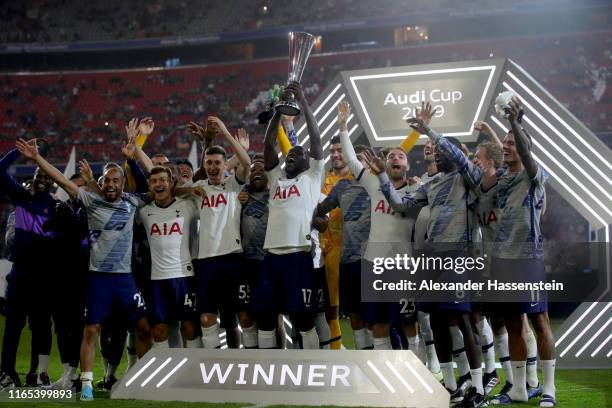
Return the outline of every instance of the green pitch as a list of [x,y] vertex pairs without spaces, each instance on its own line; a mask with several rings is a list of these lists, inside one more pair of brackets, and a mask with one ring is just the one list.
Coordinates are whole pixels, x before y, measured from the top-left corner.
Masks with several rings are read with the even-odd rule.
[[[612,370],[558,370],[556,379],[558,407],[563,408],[602,408],[612,406]],[[0,408],[11,407],[22,408],[28,406],[32,406],[36,408],[67,406],[65,407],[86,406],[90,408],[195,408],[222,407],[227,408],[242,407],[246,404],[216,404],[173,402],[157,402],[126,400],[110,400],[107,392],[95,392],[95,400],[91,402],[60,403],[40,402],[34,405],[26,403],[0,403]],[[22,334],[17,361],[17,370],[23,381],[29,368],[30,350],[30,332],[26,328]],[[49,374],[52,381],[58,378],[62,372],[61,364],[55,343],[50,362]],[[353,341],[347,320],[341,320],[342,332],[348,334],[343,337],[345,347],[353,348]],[[94,370],[94,382],[102,378],[103,370],[98,352]],[[117,372],[119,376],[126,371],[126,358],[125,355]],[[537,406],[537,399],[526,404],[520,404],[515,406]],[[4,333],[4,318],[0,318],[0,334]],[[503,372],[498,370],[499,374],[503,376]],[[506,380],[502,378],[502,383]]]

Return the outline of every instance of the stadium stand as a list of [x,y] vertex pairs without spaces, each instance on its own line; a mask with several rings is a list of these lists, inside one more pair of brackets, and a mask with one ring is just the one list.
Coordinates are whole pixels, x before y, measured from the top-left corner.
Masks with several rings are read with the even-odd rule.
[[[256,103],[257,94],[286,79],[286,59],[272,59],[263,61],[170,69],[40,74],[5,74],[0,81],[0,109],[2,113],[0,149],[5,150],[12,146],[17,137],[32,136],[48,138],[50,151],[46,154],[55,162],[64,162],[73,144],[77,146],[80,155],[94,161],[116,160],[119,156],[117,147],[121,142],[124,122],[133,116],[153,116],[157,125],[154,136],[148,143],[148,151],[164,150],[178,157],[187,155],[191,139],[183,127],[191,120],[213,114],[221,116],[231,129],[245,126],[252,135],[254,150],[260,149],[263,129],[257,127],[255,116],[264,106]],[[595,132],[609,135],[612,129],[612,90],[605,84],[612,67],[612,32],[604,31],[560,36],[522,37],[491,41],[475,41],[313,56],[305,73],[305,83],[311,84],[306,91],[313,100],[333,77],[341,70],[489,58],[503,55],[513,59],[525,68]],[[609,136],[603,139],[610,145]]]
[[[298,0],[237,0],[229,2],[217,2],[206,0],[184,0],[180,1],[162,0],[149,1],[144,9],[139,6],[143,3],[133,0],[109,0],[102,2],[86,2],[74,0],[37,0],[26,2],[6,2],[0,6],[0,18],[5,24],[0,33],[0,43],[13,43],[116,40],[189,36],[253,30],[294,25],[298,16],[300,21],[321,22],[369,17],[380,17],[432,12],[442,15],[458,15],[479,12],[485,6],[490,7],[492,2],[485,0],[472,0],[457,2],[450,0],[400,0],[382,0],[374,2],[365,0],[332,0],[318,1],[315,8],[311,3]],[[532,0],[513,1],[513,9],[524,4],[534,4],[539,2]]]

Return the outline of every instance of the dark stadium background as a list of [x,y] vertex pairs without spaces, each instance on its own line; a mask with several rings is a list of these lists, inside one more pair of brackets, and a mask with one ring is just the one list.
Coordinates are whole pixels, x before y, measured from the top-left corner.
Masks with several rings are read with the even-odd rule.
[[[200,0],[116,0],[94,1],[58,0],[32,0],[28,1],[2,1],[0,11],[0,152],[8,151],[19,137],[46,137],[45,156],[54,164],[66,163],[71,147],[76,146],[77,158],[86,158],[98,167],[106,161],[119,159],[124,124],[131,117],[153,116],[156,126],[144,149],[151,154],[162,152],[171,158],[186,158],[193,140],[184,127],[191,120],[202,122],[207,115],[220,115],[231,131],[244,126],[251,136],[251,152],[262,151],[263,131],[255,116],[264,108],[257,94],[287,80],[287,31],[304,30],[320,36],[302,79],[308,99],[313,100],[341,70],[507,57],[516,61],[608,145],[612,148],[612,88],[608,82],[612,71],[612,5],[611,1],[527,0],[502,1],[484,0],[358,0],[248,0],[226,1]],[[589,224],[550,187],[548,191],[548,208],[541,225],[546,239],[571,242],[588,241]],[[0,249],[5,257],[4,233],[7,214],[13,209],[4,199],[0,199]],[[417,147],[411,154],[412,175],[423,174],[422,149]],[[22,160],[16,167],[16,175],[25,182],[34,167]],[[566,316],[572,309],[568,306],[550,306],[557,316]]]

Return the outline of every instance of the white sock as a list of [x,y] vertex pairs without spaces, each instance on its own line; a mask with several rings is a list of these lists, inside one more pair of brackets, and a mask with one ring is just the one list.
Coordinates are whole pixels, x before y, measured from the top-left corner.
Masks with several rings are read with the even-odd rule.
[[355,348],[356,350],[373,349],[373,340],[370,334],[366,328],[361,328],[363,329],[353,330]]
[[170,347],[168,338],[167,340],[159,342],[153,341],[152,348],[168,348]]
[[330,343],[331,335],[329,326],[325,317],[325,313],[321,312],[316,315],[315,320],[315,326],[316,330],[319,340],[319,349],[330,349]]
[[471,369],[470,371],[472,386],[475,387],[478,394],[484,395],[483,380],[483,375],[482,368],[479,368],[475,369]]
[[505,333],[498,335],[494,335],[494,344],[495,352],[499,358],[500,363],[506,375],[507,380],[510,384],[514,384],[513,376],[512,371],[512,367],[509,356],[508,335],[506,331]]
[[436,352],[434,343],[433,334],[430,323],[430,315],[426,313],[419,311],[417,314],[421,335],[425,344],[425,349],[427,361],[427,365],[431,373],[436,373],[440,372],[440,367]]
[[528,396],[526,386],[526,361],[511,361],[512,371],[514,381],[511,389],[508,394],[514,402],[525,402],[528,400]]
[[66,378],[69,374],[70,370],[71,367],[69,363],[62,363],[63,371],[61,378],[62,379]]
[[555,369],[556,359],[551,360],[540,360],[540,366],[543,372],[543,394],[551,395],[554,399],[556,393],[555,380]]
[[112,365],[113,364],[108,364],[108,367],[107,372],[105,376],[105,380],[108,381],[116,372],[118,366]]
[[204,349],[213,349],[220,348],[219,326],[218,322],[213,325],[209,327],[202,327],[202,341]]
[[409,348],[417,357],[421,362],[425,363],[426,359],[425,355],[424,346],[420,340],[418,333],[416,336],[407,338],[408,342]]
[[257,348],[258,344],[258,332],[257,327],[254,323],[251,327],[242,328],[242,343],[245,349],[252,349]]
[[77,367],[75,367],[69,366],[69,368],[66,379],[70,381],[72,381],[76,379],[77,377]]
[[39,354],[38,357],[38,369],[39,373],[47,373],[48,371],[50,355],[45,355]]
[[431,373],[439,373],[441,369],[440,366],[439,360],[438,360],[434,342],[432,341],[431,343],[425,342],[425,348],[427,360],[427,365]]
[[454,361],[457,365],[458,373],[460,377],[467,375],[470,371],[469,363],[465,349],[464,341],[463,336],[459,327],[455,326],[448,326],[451,334],[452,344],[453,351],[452,352]]
[[196,337],[195,339],[191,340],[186,340],[186,348],[203,348],[202,340],[201,337]]
[[128,332],[127,338],[126,340],[128,356],[128,369],[135,365],[138,360],[138,356],[137,355],[135,346],[136,342],[136,337],[135,333],[131,332]]
[[420,342],[419,336],[417,335],[412,337],[408,336],[407,338],[409,346],[409,349],[415,349]]
[[88,386],[92,386],[93,376],[93,372],[89,371],[85,372],[81,372],[81,376],[80,376],[82,383],[83,386],[90,385]]
[[392,350],[392,347],[390,337],[386,337],[378,338],[374,337],[373,340],[373,346],[374,350]]
[[263,330],[258,330],[258,344],[260,349],[272,349],[277,348],[276,335],[276,330],[267,331]]
[[180,322],[176,321],[168,322],[168,343],[170,348],[183,348],[183,343],[182,338],[180,330]]
[[530,327],[528,327],[525,334],[523,334],[523,338],[525,342],[527,350],[527,363],[526,372],[527,384],[531,387],[536,387],[539,383],[537,375],[537,342],[534,334]]
[[479,334],[483,361],[485,365],[485,373],[492,373],[495,369],[495,355],[493,345],[494,342],[493,337],[493,333],[491,328],[486,318],[482,318],[477,324],[477,329]]
[[319,349],[319,339],[315,326],[313,328],[307,331],[300,331],[302,339],[302,343],[303,349]]
[[442,372],[443,376],[444,382],[445,387],[451,391],[455,391],[457,388],[456,379],[455,379],[453,363],[451,361],[446,363],[440,363],[440,368]]

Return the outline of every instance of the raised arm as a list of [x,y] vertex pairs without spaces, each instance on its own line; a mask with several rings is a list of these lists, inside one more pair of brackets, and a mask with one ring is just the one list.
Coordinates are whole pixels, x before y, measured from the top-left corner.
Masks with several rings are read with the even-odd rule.
[[311,158],[318,160],[323,160],[323,150],[321,141],[319,128],[315,117],[308,103],[305,98],[301,84],[292,81],[284,90],[294,94],[297,99],[303,114],[304,114],[310,141],[309,153]]
[[351,108],[349,104],[345,99],[339,104],[337,117],[337,121],[339,128],[339,134],[344,162],[347,164],[354,177],[358,178],[364,169],[356,154],[348,133],[348,118],[351,112]]
[[[248,154],[250,146],[249,136],[244,128],[239,128],[236,136],[235,136],[238,140],[240,144]],[[238,154],[236,154],[227,161],[226,165],[227,171],[231,171],[238,168],[241,164]]]
[[276,167],[279,163],[278,154],[275,145],[275,141],[277,134],[279,126],[281,114],[279,112],[275,112],[272,118],[269,122],[264,139],[264,166],[267,171],[272,169]]
[[281,115],[281,126],[279,126],[277,136],[277,144],[283,155],[286,157],[289,151],[297,142],[297,138],[293,123],[295,116]]
[[478,131],[483,138],[487,141],[499,146],[501,148],[503,147],[503,143],[501,141],[498,137],[496,133],[487,122],[482,121],[478,121],[474,123],[474,129]]
[[461,150],[441,135],[436,132],[428,126],[419,118],[412,118],[408,120],[412,128],[423,134],[426,134],[434,144],[437,144],[439,151],[450,159],[459,171],[466,182],[472,189],[479,185],[482,177],[482,171],[470,161]]
[[[217,117],[210,117],[209,120],[215,130],[225,138],[233,148],[235,155],[238,159],[240,164],[237,169],[235,174],[237,179],[241,182],[246,181],[251,162],[250,158],[247,151],[240,142],[240,130],[238,136],[234,137],[227,129],[223,122]],[[247,138],[245,130],[241,129]]]
[[24,139],[19,139],[16,143],[16,147],[23,156],[33,161],[34,162],[61,187],[73,198],[77,198],[79,187],[67,178],[55,167],[48,162],[39,154],[35,139],[26,142]]
[[126,154],[125,150],[127,147],[128,151],[127,154],[139,162],[146,173],[150,173],[151,169],[153,168],[153,164],[150,158],[144,152],[139,144],[136,143],[136,139],[139,134],[145,135],[147,137],[151,134],[154,128],[154,121],[150,118],[145,118],[139,123],[138,118],[133,118],[127,123],[129,124],[125,127],[127,138],[127,142],[122,149],[125,156]]
[[196,123],[192,121],[187,126],[187,128],[192,135],[200,144],[202,151],[205,152],[208,148],[213,146],[214,136],[214,132],[208,131],[201,126]]
[[93,172],[87,160],[84,159],[79,162],[79,171],[85,181],[87,186],[89,187],[91,191],[95,192],[101,196],[102,192],[101,188],[96,179],[94,179]]
[[526,171],[531,180],[537,176],[538,166],[531,153],[530,147],[531,143],[529,139],[526,135],[518,120],[520,109],[520,104],[518,98],[514,97],[511,101],[508,108],[506,110],[515,140],[516,148],[517,152]]

